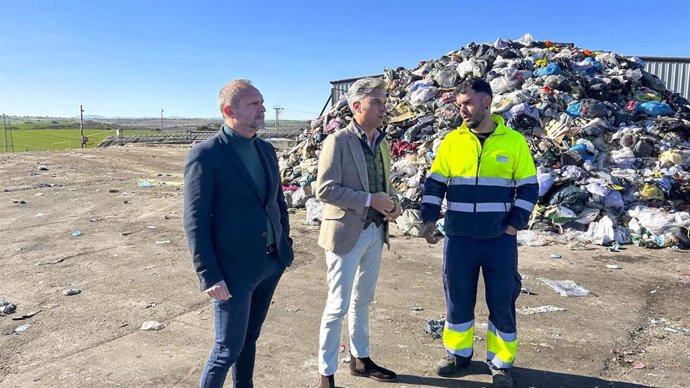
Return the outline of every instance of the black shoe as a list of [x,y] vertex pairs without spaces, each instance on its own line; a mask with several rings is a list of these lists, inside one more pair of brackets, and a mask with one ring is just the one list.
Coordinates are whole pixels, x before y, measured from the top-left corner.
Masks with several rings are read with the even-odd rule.
[[365,358],[357,358],[350,354],[351,359],[350,364],[350,371],[351,375],[361,377],[368,377],[378,381],[387,382],[395,381],[397,378],[397,373],[382,367],[373,362],[369,357]]
[[492,376],[493,388],[512,388],[514,383],[509,369],[498,369],[490,368]]
[[470,357],[465,357],[455,356],[447,353],[443,360],[442,358],[436,366],[435,370],[438,375],[444,377],[449,377],[454,376],[460,373],[461,369],[468,367],[470,365],[471,359]]
[[335,388],[334,377],[334,375],[326,376],[321,375],[320,377],[319,384],[318,388]]

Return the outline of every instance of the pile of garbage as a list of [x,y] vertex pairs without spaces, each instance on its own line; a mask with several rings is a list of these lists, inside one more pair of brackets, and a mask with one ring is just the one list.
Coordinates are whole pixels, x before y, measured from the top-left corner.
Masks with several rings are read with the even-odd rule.
[[[538,171],[540,201],[529,224],[531,230],[556,233],[575,231],[581,239],[602,245],[634,243],[646,247],[689,247],[690,207],[690,103],[685,98],[667,89],[661,80],[646,71],[642,60],[608,51],[591,51],[566,43],[536,41],[528,34],[515,41],[501,39],[485,44],[471,43],[436,60],[423,61],[414,69],[385,69],[383,76],[388,85],[387,118],[384,130],[391,145],[393,164],[391,174],[392,183],[406,212],[401,226],[411,234],[419,234],[419,208],[424,180],[442,139],[462,123],[455,101],[454,88],[464,79],[471,76],[481,77],[491,84],[494,95],[491,111],[505,118],[507,125],[522,133],[530,145]],[[317,117],[300,136],[296,146],[281,156],[281,173],[287,196],[293,206],[300,207],[312,196],[321,144],[326,136],[345,127],[353,118],[344,96],[326,116]]]

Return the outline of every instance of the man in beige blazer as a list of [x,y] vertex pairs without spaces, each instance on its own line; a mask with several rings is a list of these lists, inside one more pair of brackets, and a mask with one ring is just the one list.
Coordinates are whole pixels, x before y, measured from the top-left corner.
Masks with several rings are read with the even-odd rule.
[[319,371],[320,375],[319,388],[335,388],[334,375],[337,370],[342,318],[348,313],[351,360],[350,371],[352,375],[371,378],[381,381],[393,381],[398,377],[394,372],[379,366],[369,358],[369,340],[368,319],[369,305],[373,300],[380,266],[383,243],[389,244],[388,222],[399,216],[402,210],[390,186],[390,147],[383,132],[377,128],[383,123],[386,110],[385,80],[366,78],[356,81],[348,91],[348,103],[353,113],[353,120],[347,127],[328,136],[324,142],[319,160],[316,197],[325,203],[318,244],[326,250],[328,297],[320,326]]

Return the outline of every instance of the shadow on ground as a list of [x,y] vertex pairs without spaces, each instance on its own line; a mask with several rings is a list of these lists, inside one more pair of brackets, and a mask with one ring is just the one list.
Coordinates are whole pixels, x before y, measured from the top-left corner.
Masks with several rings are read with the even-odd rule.
[[[600,388],[608,387],[617,388],[651,388],[652,386],[616,381],[611,381],[599,378],[565,373],[514,367],[511,372],[514,378],[515,388]],[[471,388],[490,387],[490,383],[463,380],[464,376],[490,374],[488,367],[480,362],[473,362],[462,374],[452,378],[430,377],[407,375],[399,375],[396,383],[409,384],[424,387],[444,387],[449,388],[464,387]]]

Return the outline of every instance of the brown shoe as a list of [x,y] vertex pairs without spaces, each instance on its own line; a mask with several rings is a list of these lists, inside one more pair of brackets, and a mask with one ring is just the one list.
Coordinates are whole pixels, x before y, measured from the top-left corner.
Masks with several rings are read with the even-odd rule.
[[334,375],[326,376],[321,375],[318,388],[335,388],[334,377]]
[[387,382],[395,381],[397,378],[397,373],[382,367],[373,362],[369,357],[365,358],[357,358],[350,354],[351,361],[350,362],[350,371],[351,375],[361,377],[368,377],[378,381]]

